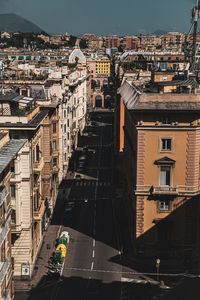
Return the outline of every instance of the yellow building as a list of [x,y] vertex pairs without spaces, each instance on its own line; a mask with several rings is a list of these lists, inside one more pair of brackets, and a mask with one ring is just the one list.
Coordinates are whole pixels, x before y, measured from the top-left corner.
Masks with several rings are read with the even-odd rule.
[[100,58],[102,59],[98,59],[96,63],[96,70],[97,76],[100,75],[100,77],[109,77],[110,75],[110,60],[107,58]]

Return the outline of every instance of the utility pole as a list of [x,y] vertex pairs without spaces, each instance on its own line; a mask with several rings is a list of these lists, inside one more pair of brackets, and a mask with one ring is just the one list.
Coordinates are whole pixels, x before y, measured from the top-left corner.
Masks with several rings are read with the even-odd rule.
[[[190,70],[193,71],[198,71],[198,62],[199,54],[197,50],[198,45],[197,40],[198,21],[200,14],[200,0],[194,0],[196,1],[196,5],[191,10],[191,25],[190,29],[188,33],[185,37],[185,43],[184,47],[185,57],[186,61],[190,62]],[[189,40],[191,35],[192,39],[192,44]]]
[[5,94],[4,85],[4,74],[5,68],[4,70],[4,65],[3,61],[0,61],[0,68],[1,74],[2,86],[1,91],[3,95]]
[[192,10],[192,19],[194,28],[193,31],[193,39],[192,56],[192,62],[191,60],[192,66],[192,70],[196,69],[195,68],[196,58],[196,51],[197,45],[196,40],[198,24],[199,14],[199,9],[200,7],[199,0],[196,0],[196,5]]

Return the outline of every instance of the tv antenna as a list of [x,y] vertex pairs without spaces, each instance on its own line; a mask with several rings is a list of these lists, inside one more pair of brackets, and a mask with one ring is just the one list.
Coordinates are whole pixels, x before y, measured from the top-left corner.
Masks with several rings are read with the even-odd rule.
[[[188,59],[190,63],[190,67],[191,71],[197,71],[200,67],[199,62],[200,64],[200,44],[197,40],[198,20],[200,16],[200,0],[196,0],[196,4],[195,7],[192,8],[191,13],[191,26],[189,32],[185,37],[185,55],[187,61]],[[192,44],[189,40],[190,36],[192,36]],[[191,33],[193,29],[193,33],[191,35]]]

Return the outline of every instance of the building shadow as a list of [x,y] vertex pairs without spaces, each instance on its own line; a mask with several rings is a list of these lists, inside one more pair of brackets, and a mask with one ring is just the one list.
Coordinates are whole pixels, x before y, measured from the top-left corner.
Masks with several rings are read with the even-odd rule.
[[[69,299],[78,300],[82,299],[93,300],[102,300],[119,299],[121,292],[125,297],[128,295],[134,295],[134,298],[138,300],[150,300],[155,294],[159,294],[159,288],[156,286],[151,286],[147,284],[127,283],[122,284],[120,281],[114,281],[109,283],[103,282],[99,279],[93,279],[85,278],[77,276],[73,276],[69,277],[64,277],[59,281],[54,280],[50,281],[44,277],[38,285],[29,292],[24,300],[31,300],[35,299],[39,300],[60,299]],[[16,295],[16,300],[21,299]]]

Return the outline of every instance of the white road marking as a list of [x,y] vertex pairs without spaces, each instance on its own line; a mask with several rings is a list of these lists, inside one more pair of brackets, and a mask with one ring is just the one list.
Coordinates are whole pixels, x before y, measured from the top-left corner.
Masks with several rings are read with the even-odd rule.
[[91,269],[92,271],[94,267],[94,262],[92,262]]
[[92,256],[94,259],[95,255],[95,250],[93,250],[93,254]]
[[93,247],[95,247],[95,239],[93,239]]

